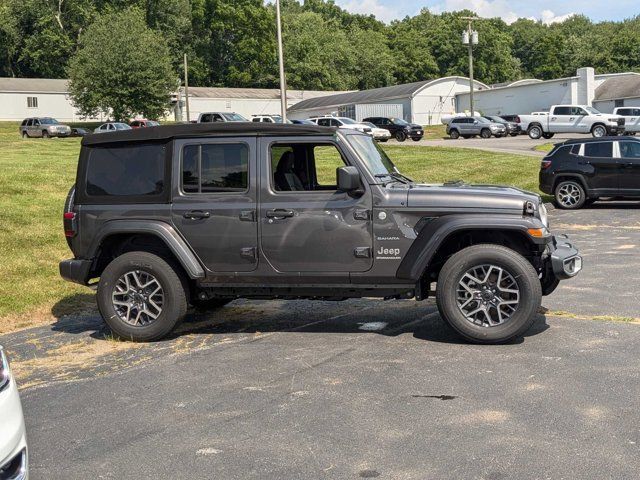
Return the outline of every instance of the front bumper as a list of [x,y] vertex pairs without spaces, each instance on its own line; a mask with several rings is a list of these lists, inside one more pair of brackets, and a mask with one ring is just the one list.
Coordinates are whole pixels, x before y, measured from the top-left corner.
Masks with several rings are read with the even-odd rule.
[[72,259],[60,261],[59,267],[59,271],[62,278],[71,282],[83,285],[87,285],[87,282],[93,261],[92,260]]
[[578,250],[569,242],[567,235],[553,236],[549,247],[549,260],[551,264],[553,274],[559,279],[566,279],[574,277],[582,270],[583,262]]

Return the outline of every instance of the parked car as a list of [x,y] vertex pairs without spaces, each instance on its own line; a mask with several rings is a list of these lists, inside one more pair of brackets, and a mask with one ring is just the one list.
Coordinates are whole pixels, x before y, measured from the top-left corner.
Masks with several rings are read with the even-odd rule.
[[175,125],[140,131],[135,137],[121,131],[106,139],[97,135],[84,138],[80,152],[77,179],[64,206],[64,230],[74,257],[59,264],[63,279],[97,287],[97,303],[102,316],[116,337],[146,342],[166,336],[183,318],[190,304],[213,309],[238,298],[283,299],[340,299],[370,297],[422,300],[435,293],[440,315],[465,338],[480,343],[502,342],[526,332],[538,315],[542,296],[550,294],[561,280],[576,275],[581,269],[581,255],[565,238],[551,235],[545,206],[538,195],[513,188],[452,183],[438,186],[419,184],[403,175],[371,136],[352,129],[325,128],[314,126],[255,123],[236,125]]
[[159,122],[150,120],[143,119],[141,120],[135,120],[131,121],[129,125],[134,129],[139,128],[143,128],[159,126],[160,124]]
[[508,121],[502,117],[498,116],[482,116],[491,122],[499,124],[504,125],[506,130],[506,135],[514,136],[518,136],[521,132],[521,128],[519,124],[515,122]]
[[71,130],[71,136],[74,137],[83,137],[91,133],[93,133],[89,130],[84,128],[77,127],[73,127]]
[[246,118],[239,114],[234,112],[208,112],[204,113],[201,113],[198,118],[197,123],[205,123],[228,122],[249,122]]
[[375,125],[376,127],[388,130],[397,141],[402,142],[410,138],[414,141],[420,141],[424,135],[424,130],[421,125],[410,123],[402,119],[393,117],[368,117],[363,120],[363,122],[369,122]]
[[0,345],[0,479],[15,480],[26,480],[28,476],[28,449],[22,407],[16,383],[10,369],[6,354]]
[[640,139],[632,137],[603,137],[595,139],[568,140],[554,146],[553,150],[542,160],[539,176],[540,190],[553,196],[557,207],[565,209],[577,209],[590,204],[603,197],[640,198]]
[[386,142],[391,138],[391,134],[389,130],[377,127],[377,126],[370,122],[361,122],[371,128],[371,134],[376,141],[382,142]]
[[614,134],[623,133],[625,128],[625,121],[623,117],[612,114],[603,114],[592,107],[581,105],[553,105],[547,115],[545,111],[543,115],[521,115],[521,127],[526,130],[530,138],[535,139],[543,138],[550,139],[557,133],[591,133],[593,137],[601,137]]
[[19,132],[23,138],[42,137],[42,138],[59,137],[67,137],[71,135],[71,128],[67,125],[59,123],[56,119],[49,117],[34,117],[23,120],[19,128]]
[[613,114],[621,117],[625,119],[624,128],[624,133],[634,135],[640,132],[640,107],[619,107],[614,109]]
[[117,122],[108,122],[101,125],[94,130],[94,133],[102,133],[113,132],[123,130],[130,130],[133,128],[125,123]]
[[371,127],[347,117],[341,117],[325,116],[323,117],[315,117],[308,119],[312,122],[319,126],[341,128],[341,129],[356,130],[364,133],[371,134]]
[[457,139],[461,137],[466,139],[480,135],[483,138],[489,138],[492,136],[501,137],[506,135],[506,127],[502,124],[492,122],[482,117],[458,117],[451,120],[446,129],[446,133],[453,139]]
[[283,120],[281,115],[255,115],[253,116],[252,117],[252,122],[259,123],[279,123],[279,124],[283,123]]

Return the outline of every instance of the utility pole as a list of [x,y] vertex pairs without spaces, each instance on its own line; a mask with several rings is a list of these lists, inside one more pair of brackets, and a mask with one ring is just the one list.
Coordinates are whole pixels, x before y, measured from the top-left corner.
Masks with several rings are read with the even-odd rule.
[[283,123],[287,122],[286,78],[285,76],[283,48],[282,36],[281,17],[280,0],[276,0],[277,39],[278,43],[279,68],[280,82],[281,110],[281,114]]
[[187,119],[187,122],[190,122],[190,108],[189,104],[188,75],[188,70],[187,55],[188,54],[184,53],[184,73],[185,95],[185,99]]
[[477,17],[462,17],[462,19],[468,21],[468,29],[462,33],[462,43],[468,46],[469,68],[470,90],[470,107],[471,117],[475,117],[474,88],[473,52],[473,46],[478,44],[478,32],[474,30],[472,22],[476,20],[482,20]]

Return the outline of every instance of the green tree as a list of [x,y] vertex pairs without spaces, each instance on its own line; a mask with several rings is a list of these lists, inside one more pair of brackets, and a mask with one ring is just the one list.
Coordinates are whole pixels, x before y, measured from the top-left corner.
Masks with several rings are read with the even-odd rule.
[[120,12],[101,15],[80,38],[78,53],[71,59],[69,68],[70,86],[70,93],[74,103],[83,115],[94,116],[101,112],[111,112],[115,120],[126,120],[138,113],[150,118],[156,118],[161,115],[169,108],[170,94],[177,86],[177,78],[171,67],[171,60],[169,50],[165,40],[156,32],[148,28],[145,22],[144,13],[136,6]]

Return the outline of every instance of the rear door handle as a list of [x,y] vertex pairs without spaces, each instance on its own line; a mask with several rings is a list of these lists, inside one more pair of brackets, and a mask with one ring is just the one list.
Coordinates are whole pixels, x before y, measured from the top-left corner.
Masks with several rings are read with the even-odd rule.
[[266,213],[266,217],[272,219],[279,219],[290,218],[294,216],[295,214],[293,210],[279,209],[274,209],[272,210],[268,210]]
[[194,210],[196,211],[185,212],[183,215],[184,218],[189,219],[197,220],[198,219],[206,219],[210,217],[210,212],[206,211],[198,210]]

